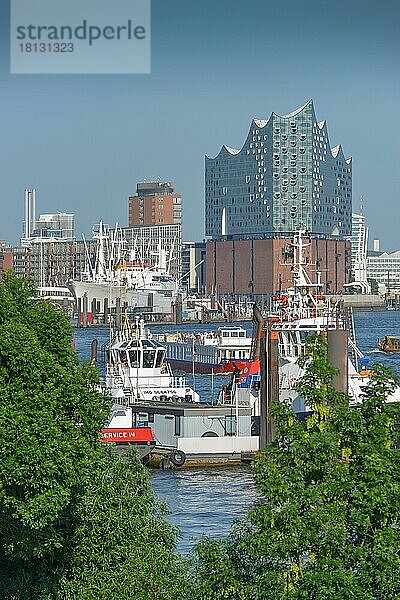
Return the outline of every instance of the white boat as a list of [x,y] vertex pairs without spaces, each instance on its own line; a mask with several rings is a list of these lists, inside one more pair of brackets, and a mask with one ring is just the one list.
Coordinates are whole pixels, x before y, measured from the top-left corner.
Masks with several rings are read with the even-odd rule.
[[232,360],[249,360],[252,343],[252,337],[247,335],[246,331],[242,326],[220,326],[216,333],[208,331],[200,332],[196,334],[188,332],[178,332],[174,334],[161,334],[156,338],[162,342],[166,350],[165,359],[173,369],[204,374],[219,373],[225,373],[225,365]]
[[259,385],[250,385],[247,379],[245,387],[233,377],[231,383],[219,397],[215,404],[200,402],[200,397],[187,383],[185,377],[174,375],[169,364],[165,360],[165,346],[152,338],[141,320],[137,319],[134,327],[130,327],[126,319],[122,330],[114,334],[106,348],[105,389],[110,392],[114,402],[107,428],[118,429],[122,423],[129,423],[132,428],[150,427],[154,436],[157,450],[167,453],[167,459],[179,466],[186,461],[232,460],[240,461],[241,453],[258,450],[259,440]]
[[[304,231],[300,230],[293,240],[293,265],[294,287],[286,292],[273,298],[272,308],[267,321],[267,329],[275,333],[278,339],[279,371],[279,396],[281,401],[288,402],[292,405],[296,413],[302,414],[311,411],[296,389],[297,383],[304,373],[298,362],[299,357],[304,354],[306,337],[311,334],[321,334],[329,336],[332,331],[345,331],[348,347],[342,348],[343,360],[343,371],[347,371],[347,381],[344,382],[343,389],[350,397],[352,404],[360,403],[370,380],[370,372],[364,368],[359,371],[359,361],[363,356],[356,343],[353,317],[351,311],[345,311],[340,304],[322,295],[320,282],[312,283],[305,270],[306,263],[303,257],[303,237]],[[389,403],[400,401],[400,389],[398,386],[388,398]]]
[[93,235],[97,241],[96,256],[92,261],[86,245],[86,262],[85,269],[80,280],[70,280],[65,283],[73,295],[77,306],[78,316],[78,322],[82,324],[89,324],[98,316],[105,317],[109,311],[116,311],[118,305],[125,305],[133,309],[139,306],[142,311],[160,315],[171,314],[172,310],[172,304],[180,290],[178,284],[169,273],[167,253],[160,245],[155,266],[148,264],[143,258],[138,256],[135,248],[127,250],[126,243],[119,228],[111,229],[100,222]]
[[152,339],[142,320],[137,317],[136,324],[133,328],[126,320],[122,330],[116,331],[106,349],[105,382],[106,387],[111,391],[113,398],[119,401],[124,400],[128,405],[144,401],[156,403],[161,402],[184,402],[191,403],[200,401],[199,395],[187,385],[186,378],[182,376],[175,376],[171,368],[165,361],[165,348],[158,342]]

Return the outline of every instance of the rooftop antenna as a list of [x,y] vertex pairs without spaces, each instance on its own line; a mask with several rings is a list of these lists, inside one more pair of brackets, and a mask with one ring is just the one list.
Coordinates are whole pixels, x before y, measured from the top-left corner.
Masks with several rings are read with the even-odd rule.
[[361,193],[360,198],[360,214],[363,215],[363,196]]

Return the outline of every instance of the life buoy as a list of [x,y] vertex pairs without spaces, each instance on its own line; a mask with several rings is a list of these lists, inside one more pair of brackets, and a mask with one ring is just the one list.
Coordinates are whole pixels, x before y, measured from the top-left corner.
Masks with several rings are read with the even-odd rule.
[[181,450],[175,450],[171,452],[170,457],[170,461],[176,466],[183,466],[183,465],[186,461],[186,454]]

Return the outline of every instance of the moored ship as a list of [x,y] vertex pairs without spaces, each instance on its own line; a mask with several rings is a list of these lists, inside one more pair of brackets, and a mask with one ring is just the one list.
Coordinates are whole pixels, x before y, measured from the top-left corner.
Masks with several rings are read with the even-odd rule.
[[187,385],[185,377],[174,375],[169,364],[164,359],[166,350],[163,344],[153,339],[138,318],[134,327],[125,318],[123,327],[120,331],[116,331],[106,349],[106,360],[104,388],[111,393],[114,403],[107,428],[118,428],[118,419],[129,422],[133,428],[150,427],[155,439],[155,450],[161,451],[173,464],[180,466],[187,461],[240,461],[241,453],[258,450],[259,440],[259,387],[256,373],[244,377],[237,373],[233,374],[229,383],[223,390],[215,404],[200,401],[199,395]]
[[163,344],[166,350],[165,358],[172,368],[183,371],[204,374],[220,374],[233,371],[228,366],[231,360],[249,360],[251,351],[252,339],[243,327],[237,326],[224,326],[218,328],[217,332],[201,332],[196,334],[192,333],[178,332],[174,334],[159,335],[157,339]]
[[161,318],[172,313],[172,305],[179,291],[178,284],[169,273],[167,253],[160,245],[155,266],[151,265],[138,255],[134,248],[128,251],[121,232],[117,227],[113,230],[100,222],[94,233],[94,237],[97,241],[96,257],[92,261],[87,250],[85,270],[80,280],[70,280],[65,283],[75,299],[79,324],[90,324],[100,316],[105,323],[109,312],[116,312],[118,306],[128,306],[131,310],[140,308],[142,312],[148,312]]

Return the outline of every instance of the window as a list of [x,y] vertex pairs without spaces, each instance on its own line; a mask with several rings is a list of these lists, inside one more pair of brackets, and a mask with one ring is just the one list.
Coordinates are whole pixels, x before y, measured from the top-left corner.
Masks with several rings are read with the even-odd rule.
[[175,421],[174,426],[175,424],[174,431],[174,435],[176,436],[180,436],[181,434],[181,418],[179,415],[175,415]]
[[163,363],[164,354],[164,350],[158,350],[157,353],[156,366],[157,368],[161,367],[162,361]]
[[138,356],[137,350],[130,350],[129,353],[130,363],[132,368],[136,368],[139,366],[138,361],[137,354]]
[[235,416],[227,415],[225,417],[225,435],[228,436],[232,436],[236,435],[236,420]]
[[153,368],[154,364],[155,355],[155,351],[153,350],[144,350],[143,353],[143,368]]

